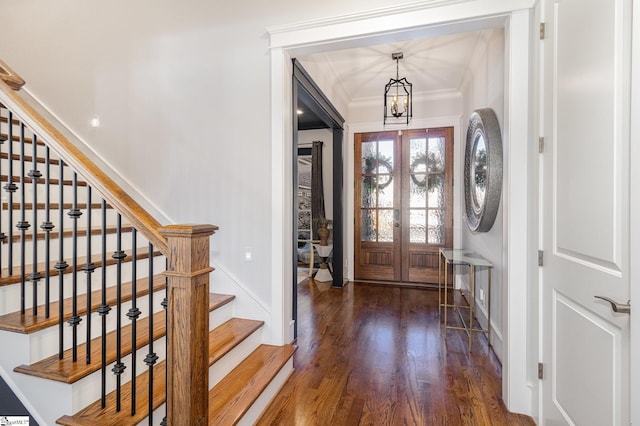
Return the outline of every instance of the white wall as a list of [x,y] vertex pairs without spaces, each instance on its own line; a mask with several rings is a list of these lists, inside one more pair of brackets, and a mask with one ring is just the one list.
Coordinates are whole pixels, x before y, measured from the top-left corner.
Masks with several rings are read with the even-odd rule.
[[[26,89],[38,98],[147,199],[176,223],[212,223],[221,227],[213,238],[212,257],[219,267],[212,275],[212,290],[216,291],[216,280],[243,287],[260,309],[268,311],[272,305],[271,287],[282,283],[271,283],[271,218],[282,213],[272,209],[271,183],[270,72],[269,40],[266,29],[274,26],[401,4],[404,0],[301,1],[277,0],[266,2],[243,0],[232,2],[157,0],[124,1],[70,0],[43,2],[25,0],[0,2],[0,14],[3,18],[0,57],[27,80]],[[100,115],[101,127],[93,130],[88,123],[95,114]],[[253,252],[253,262],[244,261],[245,249]]]
[[[484,30],[479,40],[470,64],[469,70],[464,79],[461,88],[464,112],[462,120],[462,142],[456,145],[456,154],[464,161],[465,139],[467,125],[470,114],[476,109],[490,107],[495,111],[502,131],[504,120],[504,75],[505,63],[503,30]],[[491,306],[492,342],[497,355],[502,359],[503,305],[503,286],[506,267],[503,229],[503,196],[500,205],[495,222],[491,230],[485,233],[474,233],[466,226],[463,201],[462,206],[461,248],[473,250],[485,257],[494,265],[491,275]],[[476,275],[476,295],[478,299],[481,290],[488,296],[487,281],[487,274],[483,271]],[[486,295],[484,301],[476,300],[480,309],[479,321],[486,327],[487,299]],[[459,199],[464,200],[464,172],[462,168],[454,181],[462,183],[456,187]],[[467,267],[459,267],[457,271],[461,282],[467,289],[469,277]]]

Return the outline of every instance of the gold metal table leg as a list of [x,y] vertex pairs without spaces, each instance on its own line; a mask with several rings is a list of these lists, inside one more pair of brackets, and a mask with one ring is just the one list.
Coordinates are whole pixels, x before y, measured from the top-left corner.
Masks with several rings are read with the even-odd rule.
[[487,334],[488,346],[490,347],[492,346],[491,341],[491,268],[487,268],[488,280],[488,301],[487,328]]
[[447,329],[448,295],[448,262],[445,258],[444,267],[445,267],[444,276],[444,338],[446,341],[447,337]]
[[469,308],[470,306],[469,313],[469,321],[468,325],[469,333],[468,331],[469,337],[469,352],[473,351],[472,350],[473,336],[473,314],[475,299],[475,269],[474,265],[469,267],[470,273],[470,281]]

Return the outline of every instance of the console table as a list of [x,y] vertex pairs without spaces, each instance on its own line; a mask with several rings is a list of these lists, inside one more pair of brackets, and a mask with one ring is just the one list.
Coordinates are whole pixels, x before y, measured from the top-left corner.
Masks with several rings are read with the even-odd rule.
[[[438,288],[439,296],[439,314],[444,307],[444,337],[446,341],[448,329],[463,330],[467,332],[469,339],[469,353],[472,349],[472,338],[474,332],[482,332],[487,334],[488,343],[491,347],[490,333],[491,325],[491,270],[493,266],[489,261],[473,251],[461,249],[451,249],[441,248],[439,252],[439,284]],[[469,269],[470,278],[469,281],[469,295],[468,306],[462,306],[455,302],[455,294],[451,304],[448,303],[448,273],[449,265],[466,265]],[[487,299],[487,329],[473,327],[474,312],[475,304],[475,277],[477,268],[482,268],[486,269],[488,278],[487,287],[488,296]],[[458,314],[463,325],[462,327],[452,326],[448,326],[447,315],[448,308],[454,308]],[[468,322],[460,311],[461,308],[469,310]],[[442,280],[442,270],[444,266],[444,283]]]

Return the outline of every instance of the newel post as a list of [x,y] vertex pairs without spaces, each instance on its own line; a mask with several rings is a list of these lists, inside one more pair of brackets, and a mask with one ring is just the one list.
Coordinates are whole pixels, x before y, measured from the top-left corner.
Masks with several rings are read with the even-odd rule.
[[167,239],[169,249],[168,256],[168,267],[165,273],[168,278],[167,296],[168,300],[168,315],[167,332],[168,342],[167,365],[167,418],[169,426],[190,425],[208,425],[208,374],[209,360],[208,345],[209,323],[209,273],[214,269],[209,266],[209,238],[218,228],[212,225],[168,225],[159,230]]

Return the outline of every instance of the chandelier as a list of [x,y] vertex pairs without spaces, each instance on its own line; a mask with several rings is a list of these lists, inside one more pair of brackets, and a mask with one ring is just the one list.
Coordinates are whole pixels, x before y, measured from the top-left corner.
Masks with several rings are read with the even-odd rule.
[[412,83],[408,82],[406,77],[399,79],[399,60],[403,58],[403,52],[392,53],[392,59],[396,61],[396,78],[390,78],[389,82],[385,85],[384,106],[384,124],[408,124],[412,116]]

